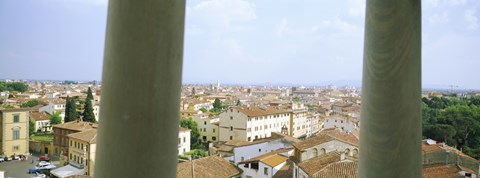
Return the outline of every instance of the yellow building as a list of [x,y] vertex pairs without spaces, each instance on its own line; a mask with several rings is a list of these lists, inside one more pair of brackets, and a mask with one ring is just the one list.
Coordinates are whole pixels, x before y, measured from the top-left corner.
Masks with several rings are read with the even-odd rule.
[[86,175],[93,177],[94,172],[95,158],[97,129],[93,128],[88,130],[67,135],[69,142],[68,150],[69,155],[68,156],[69,164],[74,165],[78,167],[84,167],[85,171],[86,171]]
[[0,149],[1,154],[7,156],[24,154],[28,154],[29,150],[29,113],[28,109],[21,108],[9,109],[4,108],[0,108],[0,143],[1,146]]

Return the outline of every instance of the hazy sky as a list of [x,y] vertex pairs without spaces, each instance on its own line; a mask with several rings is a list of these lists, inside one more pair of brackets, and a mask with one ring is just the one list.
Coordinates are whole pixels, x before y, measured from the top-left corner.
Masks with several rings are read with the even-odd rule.
[[[313,84],[337,80],[349,80],[360,81],[361,77],[362,64],[365,4],[365,0],[301,0],[259,0],[255,1],[239,0],[187,0],[187,5],[183,83],[203,83],[219,81],[223,83],[282,83]],[[21,79],[88,80],[100,79],[102,62],[107,10],[107,0],[0,0],[0,78]],[[457,85],[461,88],[480,88],[480,0],[422,0],[423,62],[423,87]]]

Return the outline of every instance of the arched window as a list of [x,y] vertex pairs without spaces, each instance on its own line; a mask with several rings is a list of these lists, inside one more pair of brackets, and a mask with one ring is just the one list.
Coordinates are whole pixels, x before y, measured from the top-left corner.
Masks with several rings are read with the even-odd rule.
[[345,152],[344,152],[346,156],[351,156],[351,152],[349,148],[345,149]]
[[314,148],[311,154],[310,158],[314,158],[318,156],[318,149],[316,148]]
[[356,148],[354,149],[353,150],[353,157],[358,157],[358,149]]
[[320,151],[320,155],[322,155],[326,154],[326,150],[323,148],[321,148]]

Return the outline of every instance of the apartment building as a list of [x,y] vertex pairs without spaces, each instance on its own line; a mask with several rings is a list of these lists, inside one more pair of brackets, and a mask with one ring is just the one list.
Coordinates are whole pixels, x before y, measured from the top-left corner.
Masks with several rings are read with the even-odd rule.
[[219,123],[220,119],[217,117],[211,118],[207,116],[208,117],[193,117],[193,120],[198,123],[197,124],[201,140],[204,142],[214,142],[218,141],[219,137]]
[[93,177],[94,173],[96,146],[97,131],[96,127],[91,129],[80,132],[74,133],[67,135],[69,142],[68,152],[69,154],[68,159],[70,165],[74,165],[74,167],[83,168],[86,174]]
[[69,151],[68,146],[69,148],[69,143],[67,135],[74,133],[80,132],[95,128],[98,128],[98,125],[94,123],[79,121],[78,119],[77,121],[73,121],[61,124],[55,125],[53,126],[54,138],[54,154],[60,156],[60,162],[63,163],[67,161],[68,161]]
[[243,107],[239,106],[237,107],[233,107],[220,114],[220,122],[219,127],[220,131],[219,135],[220,137],[219,141],[237,140],[248,141],[252,141],[257,139],[270,137],[272,132],[278,132],[286,134],[289,134],[290,115],[291,115],[289,110],[281,109],[269,106],[270,107],[263,106]]
[[29,151],[29,113],[28,109],[22,109],[24,108],[17,109],[13,109],[0,108],[0,139],[1,137],[0,144],[0,152],[2,155],[9,156],[23,154],[27,154]]

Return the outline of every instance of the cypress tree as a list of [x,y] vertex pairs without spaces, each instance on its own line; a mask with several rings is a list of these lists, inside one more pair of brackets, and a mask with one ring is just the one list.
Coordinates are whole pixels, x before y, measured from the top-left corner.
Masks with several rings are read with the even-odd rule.
[[69,102],[70,103],[69,114],[69,118],[70,120],[68,121],[73,121],[79,118],[79,115],[77,111],[76,100],[75,98],[71,98]]
[[67,96],[66,100],[65,111],[64,122],[69,122],[71,120],[70,117],[70,107],[71,109],[70,104],[70,99],[68,95]]
[[87,99],[93,100],[94,99],[93,96],[92,91],[90,87],[88,87],[87,94]]
[[83,115],[83,121],[95,123],[96,122],[95,115],[94,116],[92,102],[88,97],[85,102]]

